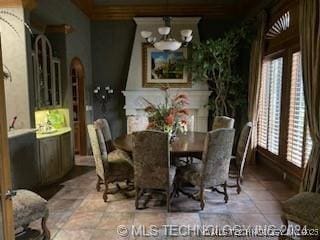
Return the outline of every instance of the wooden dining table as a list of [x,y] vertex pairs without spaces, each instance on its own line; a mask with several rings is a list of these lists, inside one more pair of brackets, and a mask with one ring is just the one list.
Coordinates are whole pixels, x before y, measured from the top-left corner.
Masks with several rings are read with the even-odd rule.
[[[177,134],[172,143],[170,143],[170,152],[172,157],[195,157],[201,159],[205,141],[206,133],[200,132],[188,132],[184,133]],[[114,146],[131,154],[132,154],[133,147],[132,134],[128,134],[120,136],[113,141]]]

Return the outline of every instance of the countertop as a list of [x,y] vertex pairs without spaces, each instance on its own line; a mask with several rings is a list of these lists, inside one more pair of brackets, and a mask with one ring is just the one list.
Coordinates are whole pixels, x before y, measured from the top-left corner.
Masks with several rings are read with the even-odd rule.
[[27,134],[36,132],[36,129],[12,129],[14,130],[10,130],[8,133],[8,137],[9,139],[13,138]]
[[62,135],[66,133],[71,132],[71,128],[69,127],[63,127],[65,128],[56,129],[58,130],[52,133],[44,133],[46,134],[41,133],[37,133],[37,139],[41,139],[51,137]]

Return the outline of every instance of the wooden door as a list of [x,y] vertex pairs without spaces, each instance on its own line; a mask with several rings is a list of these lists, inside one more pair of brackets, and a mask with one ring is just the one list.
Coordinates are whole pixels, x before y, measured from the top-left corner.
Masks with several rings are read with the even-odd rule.
[[86,115],[85,110],[86,112],[85,105],[84,82],[85,74],[83,65],[79,58],[74,58],[71,63],[70,71],[72,83],[73,118],[74,124],[75,154],[85,155],[87,154],[86,135],[86,121],[85,117]]
[[0,194],[1,192],[0,201],[0,239],[10,240],[14,239],[12,202],[11,197],[6,195],[11,191],[10,163],[9,157],[8,142],[8,136],[7,132],[8,130],[7,126],[6,113],[5,97],[4,86],[3,69],[2,65],[1,42],[0,43]]

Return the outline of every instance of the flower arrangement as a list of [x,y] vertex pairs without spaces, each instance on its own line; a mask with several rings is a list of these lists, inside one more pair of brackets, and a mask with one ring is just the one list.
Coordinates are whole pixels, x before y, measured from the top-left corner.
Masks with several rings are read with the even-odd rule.
[[165,102],[162,104],[156,105],[152,103],[145,99],[147,103],[147,107],[144,109],[147,114],[149,119],[149,124],[148,129],[153,129],[163,131],[169,133],[170,136],[174,136],[178,131],[183,132],[187,132],[187,121],[186,119],[189,114],[189,112],[186,106],[189,105],[189,100],[186,94],[181,93],[177,93],[174,97],[171,97],[168,91],[168,88],[160,88],[165,94]]

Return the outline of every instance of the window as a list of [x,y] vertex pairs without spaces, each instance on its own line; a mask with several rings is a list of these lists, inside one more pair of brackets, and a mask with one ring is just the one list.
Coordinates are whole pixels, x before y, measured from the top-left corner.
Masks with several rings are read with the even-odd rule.
[[299,167],[304,167],[305,164],[309,157],[312,145],[308,127],[307,126],[304,97],[303,84],[302,77],[301,52],[297,52],[292,55],[291,82],[290,97],[289,120],[288,128],[287,149],[287,160],[295,165]]
[[260,98],[260,110],[258,144],[260,146],[277,155],[279,154],[280,123],[281,107],[281,93],[283,65],[283,58],[281,57],[275,59],[264,61],[262,71],[262,86]]

